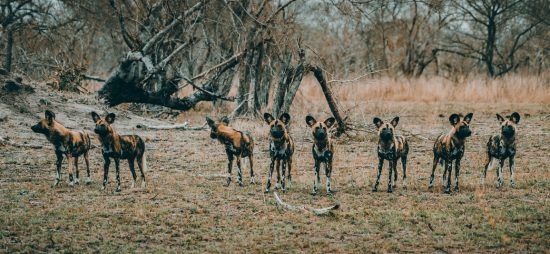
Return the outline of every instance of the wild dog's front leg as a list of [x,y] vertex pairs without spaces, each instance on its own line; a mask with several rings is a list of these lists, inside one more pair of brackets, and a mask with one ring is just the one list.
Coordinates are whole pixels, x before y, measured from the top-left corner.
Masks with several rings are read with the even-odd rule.
[[61,152],[56,151],[56,158],[57,156],[56,165],[56,175],[55,179],[54,184],[53,186],[57,186],[59,183],[61,179],[61,169],[63,158],[63,153]]
[[515,188],[514,175],[515,160],[514,156],[511,156],[509,159],[510,176],[510,183],[512,188]]
[[271,184],[271,180],[273,173],[274,169],[275,159],[273,158],[272,157],[268,175],[266,187],[266,193],[270,191]]
[[320,162],[319,160],[315,160],[315,177],[314,184],[313,188],[312,195],[317,195],[318,185],[320,181],[320,177],[319,173],[320,169]]
[[457,192],[459,191],[459,181],[460,167],[460,163],[461,159],[456,159],[455,166],[455,184],[454,191]]
[[499,161],[497,169],[497,187],[499,190],[502,184],[502,169],[504,165],[504,159],[499,159]]
[[114,158],[115,164],[116,178],[116,182],[117,186],[115,191],[118,192],[122,191],[121,190],[120,172],[120,159],[118,158]]
[[90,184],[92,182],[91,178],[89,157],[89,152],[86,152],[84,155],[85,163],[86,165],[87,177],[85,181],[86,184]]
[[233,163],[234,157],[229,151],[227,151],[228,161],[227,167],[229,168],[227,170],[228,174],[227,179],[226,186],[229,186],[231,182],[232,167]]
[[277,191],[280,187],[280,179],[281,181],[280,173],[281,161],[280,159],[276,159],[275,169],[276,171],[277,177],[276,182],[276,186],[275,187]]
[[377,176],[375,184],[372,189],[373,192],[376,192],[378,187],[382,171],[384,160],[383,158],[379,157],[378,169]]
[[435,172],[437,165],[439,161],[439,157],[434,155],[432,170],[430,178],[429,187],[430,190],[433,186],[434,179],[435,175]]
[[332,163],[332,159],[331,159],[327,161],[325,167],[325,174],[327,178],[326,183],[326,188],[327,194],[332,194],[331,185],[331,181]]
[[110,163],[110,158],[106,155],[104,155],[104,168],[103,181],[103,185],[102,190],[104,190],[105,189],[107,184],[108,184],[108,175]]
[[450,194],[451,181],[452,165],[452,160],[445,160],[445,168],[444,175],[447,171],[448,173],[447,182],[444,193],[446,194]]
[[393,159],[388,160],[389,163],[388,168],[389,172],[388,187],[387,191],[388,193],[392,193],[393,191],[393,180],[392,176],[395,162]]
[[241,162],[241,158],[240,156],[236,156],[237,172],[237,178],[239,186],[243,186],[242,177],[242,171]]

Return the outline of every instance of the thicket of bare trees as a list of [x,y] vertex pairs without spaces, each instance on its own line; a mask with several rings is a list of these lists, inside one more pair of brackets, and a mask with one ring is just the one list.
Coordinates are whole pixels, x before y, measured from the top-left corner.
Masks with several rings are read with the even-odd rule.
[[[440,75],[449,76],[482,74],[494,77],[520,72],[536,75],[548,69],[550,8],[545,0],[380,0],[362,1],[340,0],[240,0],[103,0],[93,1],[45,0],[0,0],[0,41],[3,72],[16,72],[39,80],[50,75],[64,76],[68,83],[88,78],[106,81],[98,94],[111,106],[129,102],[154,104],[182,110],[189,110],[202,101],[235,101],[235,115],[252,114],[268,110],[276,114],[289,111],[303,77],[311,72],[327,92],[327,102],[331,103],[330,85],[338,85],[338,80],[354,80],[375,75],[418,77],[424,75]],[[192,93],[183,95],[179,92],[186,86],[194,87]],[[228,97],[232,85],[237,85],[237,96]]]

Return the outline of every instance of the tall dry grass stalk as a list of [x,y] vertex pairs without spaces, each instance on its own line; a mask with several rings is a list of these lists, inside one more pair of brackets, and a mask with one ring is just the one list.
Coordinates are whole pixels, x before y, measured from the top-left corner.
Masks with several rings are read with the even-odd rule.
[[[490,79],[483,77],[475,77],[456,82],[440,77],[424,77],[411,79],[383,77],[350,83],[332,83],[332,87],[336,96],[340,102],[377,101],[401,101],[430,103],[435,102],[465,102],[488,103],[494,102],[507,103],[527,103],[550,104],[550,71],[538,76],[511,75],[502,78]],[[307,76],[304,80],[298,96],[302,96],[304,101],[314,101],[318,98],[323,98],[322,92],[312,76]]]

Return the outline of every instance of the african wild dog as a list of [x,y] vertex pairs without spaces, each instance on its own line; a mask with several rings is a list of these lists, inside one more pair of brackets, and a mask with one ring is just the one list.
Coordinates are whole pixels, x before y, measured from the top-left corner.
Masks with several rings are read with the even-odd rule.
[[514,176],[514,167],[515,163],[514,160],[516,152],[516,125],[520,122],[520,117],[519,113],[515,112],[505,118],[498,114],[496,115],[501,124],[501,134],[494,135],[490,137],[487,143],[487,156],[485,162],[485,166],[482,181],[485,179],[489,166],[490,167],[494,160],[498,160],[498,164],[497,177],[498,177],[497,188],[500,188],[502,184],[502,169],[507,158],[509,159],[510,177],[510,181],[511,187],[515,187]]
[[[287,129],[290,119],[290,115],[286,113],[281,114],[280,119],[276,119],[270,114],[265,112],[264,117],[265,122],[269,124],[270,128],[270,136],[271,140],[269,146],[271,161],[267,183],[266,192],[269,192],[271,185],[271,180],[275,166],[277,173],[276,189],[279,189],[279,181],[281,184],[281,189],[285,192],[285,185],[286,169],[288,166],[288,186],[291,186],[291,179],[292,157],[294,150],[294,142]],[[282,165],[282,178],[281,180],[280,169]]]
[[[378,186],[383,166],[384,160],[388,160],[389,166],[388,165],[389,173],[388,192],[391,193],[395,187],[395,181],[397,181],[397,165],[399,158],[401,160],[403,171],[403,183],[406,184],[406,165],[409,148],[408,143],[403,136],[398,135],[394,135],[394,129],[397,125],[399,121],[399,117],[395,117],[390,123],[386,123],[376,116],[373,121],[378,130],[379,140],[377,150],[379,160],[377,178],[372,191],[376,193]],[[392,171],[394,176],[392,181]]]
[[[434,175],[438,162],[444,162],[444,170],[442,178],[444,183],[446,176],[447,178],[447,182],[444,193],[450,194],[452,165],[454,159],[455,162],[455,186],[454,191],[459,191],[458,181],[460,166],[460,162],[464,154],[466,138],[472,135],[469,125],[473,117],[473,113],[468,113],[462,120],[458,114],[453,114],[449,117],[449,121],[453,127],[446,135],[441,134],[436,140],[433,150],[434,155],[432,171],[430,179],[429,188],[433,188]],[[448,171],[448,177],[445,175]]]
[[242,177],[241,158],[249,157],[250,175],[251,176],[250,183],[254,184],[255,183],[253,167],[253,158],[254,142],[249,132],[245,133],[229,127],[229,120],[226,116],[219,123],[206,116],[207,123],[211,129],[210,136],[212,139],[216,139],[225,146],[225,150],[228,158],[228,169],[227,186],[229,186],[231,179],[231,173],[234,159],[235,160],[236,158],[238,182],[240,186],[243,186]]
[[94,131],[95,133],[99,135],[99,139],[102,144],[102,152],[104,160],[104,170],[103,185],[102,189],[105,189],[108,182],[108,174],[110,163],[111,163],[110,158],[113,158],[115,163],[117,185],[116,190],[117,192],[121,191],[120,180],[120,171],[119,169],[120,159],[127,159],[132,176],[132,188],[135,188],[136,179],[136,175],[134,167],[135,160],[137,160],[138,166],[140,170],[142,182],[142,188],[146,187],[146,183],[144,173],[146,169],[146,157],[144,156],[145,148],[145,143],[138,135],[119,135],[111,125],[115,122],[115,113],[110,113],[103,119],[95,112],[91,112],[92,118],[96,125]]
[[330,136],[329,129],[333,126],[335,122],[335,118],[332,117],[328,118],[324,121],[316,121],[311,115],[306,116],[306,121],[307,125],[311,128],[314,141],[313,145],[312,150],[313,157],[315,161],[315,178],[312,195],[316,195],[320,178],[319,172],[321,163],[325,163],[325,174],[327,178],[326,185],[327,193],[330,194],[331,192],[331,185],[330,180],[332,171],[332,167],[334,151],[334,145],[332,140]]
[[[55,120],[55,114],[49,110],[45,110],[45,118],[41,120],[35,125],[31,127],[32,131],[44,134],[49,141],[54,145],[55,153],[57,157],[56,166],[56,176],[54,186],[58,185],[61,179],[61,167],[63,159],[63,155],[67,156],[69,177],[69,185],[79,184],[79,179],[78,160],[79,156],[84,155],[87,171],[87,177],[85,181],[87,184],[91,182],[89,164],[89,151],[91,147],[91,143],[89,135],[84,132],[78,132],[69,130]],[[73,164],[76,172],[75,178],[73,181]]]

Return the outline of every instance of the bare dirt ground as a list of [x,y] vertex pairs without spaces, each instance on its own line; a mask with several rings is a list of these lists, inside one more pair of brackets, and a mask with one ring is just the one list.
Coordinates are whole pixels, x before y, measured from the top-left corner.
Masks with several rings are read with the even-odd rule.
[[[329,215],[318,216],[302,211],[288,211],[278,208],[272,193],[263,194],[269,161],[266,124],[258,120],[237,119],[232,125],[238,129],[251,131],[256,140],[255,159],[256,185],[249,184],[248,166],[244,168],[245,186],[223,186],[226,169],[226,158],[222,145],[210,139],[207,131],[145,131],[134,127],[138,123],[161,124],[167,122],[133,114],[123,108],[109,109],[118,114],[115,126],[121,134],[138,134],[146,139],[149,185],[145,188],[130,189],[130,175],[126,161],[121,164],[122,192],[115,194],[113,174],[109,188],[101,192],[102,160],[100,148],[93,149],[91,153],[93,184],[71,187],[67,185],[66,163],[63,167],[63,184],[53,189],[55,155],[44,137],[31,132],[30,128],[47,108],[56,112],[58,121],[71,128],[87,130],[93,136],[94,144],[99,145],[89,112],[105,110],[92,96],[83,96],[38,89],[36,94],[24,96],[3,95],[0,99],[0,136],[9,138],[12,142],[43,145],[42,149],[23,148],[6,145],[0,146],[0,252],[223,252],[228,253],[255,252],[283,253],[290,252],[499,252],[547,253],[550,245],[550,205],[549,200],[550,104],[367,102],[344,106],[352,109],[349,117],[368,131],[356,131],[338,140],[333,175],[334,196],[327,196],[323,187],[318,196],[310,196],[314,176],[310,134],[304,120],[306,113],[312,113],[320,119],[328,115],[323,105],[311,107],[300,101],[294,106],[291,133],[297,144],[293,173],[293,187],[279,196],[287,203],[323,207],[339,202],[342,208]],[[443,195],[440,180],[442,169],[438,168],[435,189],[427,189],[431,166],[433,141],[439,133],[449,131],[448,114],[458,112],[474,112],[473,136],[469,139],[460,177],[461,189],[459,193]],[[391,194],[385,192],[387,184],[387,166],[383,172],[379,193],[371,193],[376,173],[376,139],[371,122],[374,115],[389,119],[396,115],[402,117],[397,130],[409,139],[411,147],[407,187],[399,179],[396,191]],[[505,185],[501,191],[496,190],[496,168],[489,172],[484,185],[480,184],[485,142],[489,136],[498,130],[496,112],[509,113],[513,110],[520,112],[519,141],[516,163],[516,189],[510,189],[508,169],[503,170]],[[196,111],[181,114],[177,121],[200,125],[211,111],[206,105]]]

